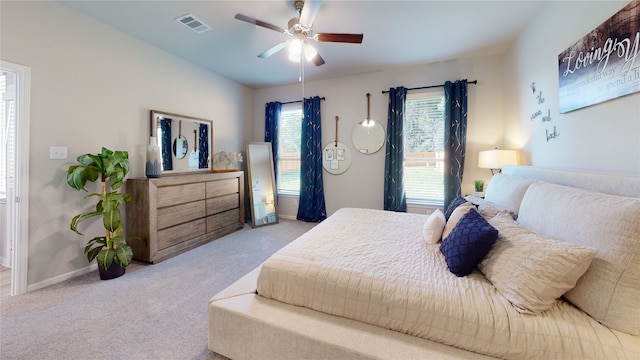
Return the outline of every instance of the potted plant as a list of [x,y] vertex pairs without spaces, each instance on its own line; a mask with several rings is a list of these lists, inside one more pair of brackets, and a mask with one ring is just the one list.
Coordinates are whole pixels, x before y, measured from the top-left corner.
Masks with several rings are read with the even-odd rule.
[[124,229],[119,206],[131,200],[131,194],[120,193],[116,191],[121,187],[130,167],[127,151],[112,151],[103,147],[100,153],[80,155],[77,159],[78,163],[69,167],[67,173],[67,183],[74,189],[87,191],[85,185],[89,182],[95,182],[99,179],[101,183],[101,192],[89,194],[85,198],[98,198],[94,211],[77,215],[71,220],[70,229],[80,235],[84,235],[76,228],[80,222],[93,217],[102,216],[102,220],[105,230],[104,236],[98,236],[89,240],[84,250],[89,262],[97,259],[102,280],[119,277],[124,274],[125,269],[132,260],[133,252],[123,235]]
[[475,179],[474,184],[476,195],[481,196],[483,195],[484,188],[484,184],[485,184],[484,180],[476,180]]

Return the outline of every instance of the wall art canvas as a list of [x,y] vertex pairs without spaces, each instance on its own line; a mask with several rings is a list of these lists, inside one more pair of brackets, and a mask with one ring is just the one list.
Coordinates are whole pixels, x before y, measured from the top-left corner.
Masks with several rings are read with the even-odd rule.
[[633,0],[621,10],[563,52],[558,55],[559,85],[559,113],[564,113],[640,91],[640,0]]

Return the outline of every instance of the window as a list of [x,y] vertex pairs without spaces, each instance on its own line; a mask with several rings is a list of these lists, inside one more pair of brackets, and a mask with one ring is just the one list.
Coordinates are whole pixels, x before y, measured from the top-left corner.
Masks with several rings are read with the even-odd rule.
[[405,190],[408,203],[421,204],[442,205],[444,200],[444,94],[442,90],[407,94],[405,106],[404,127],[404,174]]
[[294,103],[282,105],[281,115],[279,122],[279,130],[278,136],[279,142],[278,155],[276,160],[278,165],[277,183],[278,194],[286,194],[299,195],[300,189],[300,170],[301,148],[301,133],[303,112],[301,103]]

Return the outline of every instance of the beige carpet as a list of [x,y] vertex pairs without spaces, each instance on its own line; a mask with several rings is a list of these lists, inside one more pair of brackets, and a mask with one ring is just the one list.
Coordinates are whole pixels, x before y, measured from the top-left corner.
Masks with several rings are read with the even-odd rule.
[[207,349],[207,305],[210,298],[267,259],[270,255],[314,226],[316,224],[282,219],[280,224],[253,229],[247,226],[242,230],[155,265],[132,264],[124,276],[113,280],[101,281],[96,271],[50,287],[15,297],[3,298],[0,307],[0,356],[2,360],[15,359],[223,359]]

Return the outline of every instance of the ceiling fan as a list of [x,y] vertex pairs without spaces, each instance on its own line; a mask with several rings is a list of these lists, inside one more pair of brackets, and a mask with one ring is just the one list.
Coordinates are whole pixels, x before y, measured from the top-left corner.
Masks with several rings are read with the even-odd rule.
[[306,2],[302,0],[296,0],[293,4],[299,16],[293,18],[289,21],[286,29],[277,26],[239,13],[235,15],[236,19],[279,32],[284,33],[291,36],[292,38],[275,45],[257,56],[260,58],[266,58],[289,46],[289,59],[293,61],[299,62],[303,54],[306,59],[314,62],[317,67],[324,64],[324,60],[310,43],[311,40],[322,42],[362,43],[363,38],[363,34],[331,33],[322,33],[314,34],[312,26],[319,9],[322,1],[314,1],[310,0]]

